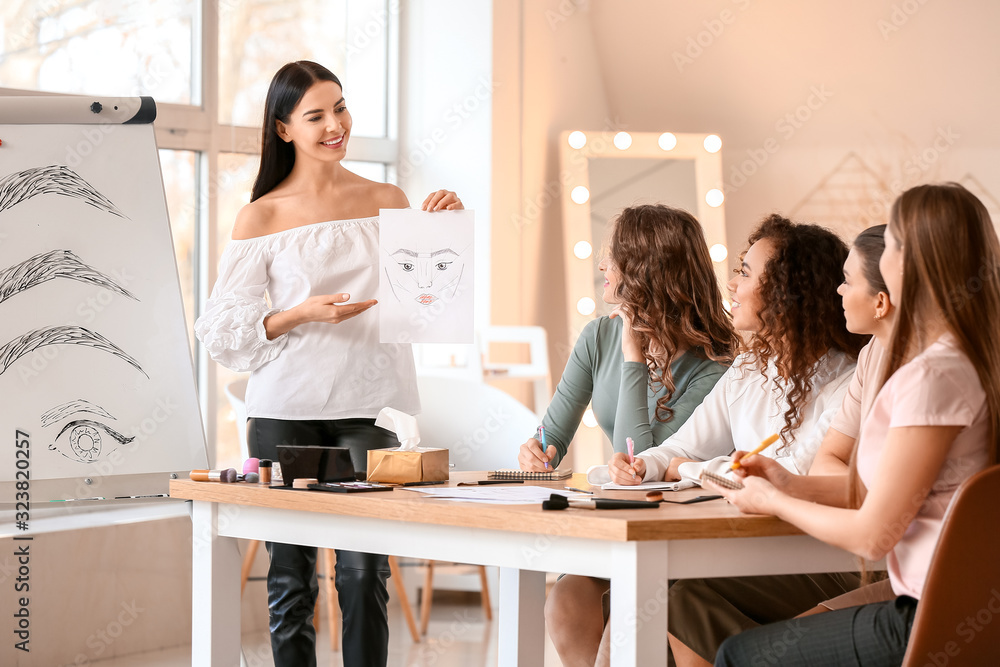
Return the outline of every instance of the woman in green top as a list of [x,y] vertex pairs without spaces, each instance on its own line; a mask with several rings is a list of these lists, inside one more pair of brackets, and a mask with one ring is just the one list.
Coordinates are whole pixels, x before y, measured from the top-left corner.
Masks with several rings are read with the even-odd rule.
[[519,462],[522,471],[544,471],[546,462],[554,468],[565,455],[589,402],[598,422],[617,452],[627,452],[626,437],[632,437],[636,454],[660,443],[680,427],[713,388],[732,361],[738,340],[723,302],[700,223],[688,212],[661,205],[642,205],[624,209],[614,222],[607,255],[598,268],[605,273],[603,301],[616,306],[610,317],[601,317],[589,322],[577,341],[543,421],[547,448],[545,453],[534,436],[520,447]]

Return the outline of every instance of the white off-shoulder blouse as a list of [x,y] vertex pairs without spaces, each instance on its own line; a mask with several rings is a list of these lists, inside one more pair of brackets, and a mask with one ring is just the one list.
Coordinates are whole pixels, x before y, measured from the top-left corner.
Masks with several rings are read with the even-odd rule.
[[218,278],[202,316],[195,322],[195,332],[213,360],[234,371],[251,371],[246,398],[248,416],[296,420],[313,419],[373,418],[386,406],[414,415],[420,410],[411,345],[379,343],[378,305],[340,324],[311,322],[269,341],[263,323],[266,316],[296,306],[311,296],[348,293],[353,303],[378,296],[378,216],[366,218],[321,222],[251,239],[230,241],[221,257]]

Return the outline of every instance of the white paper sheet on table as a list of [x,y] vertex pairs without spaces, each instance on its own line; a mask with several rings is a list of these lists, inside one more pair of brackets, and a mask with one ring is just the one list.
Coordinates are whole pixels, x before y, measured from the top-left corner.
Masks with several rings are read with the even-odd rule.
[[664,490],[675,491],[698,486],[697,482],[686,478],[681,480],[668,482],[667,481],[645,482],[638,485],[619,485],[612,482],[610,476],[607,465],[596,465],[590,467],[587,472],[588,483],[595,486],[600,486],[604,490],[630,490],[635,491]]
[[442,499],[489,504],[531,504],[549,500],[550,495],[555,494],[566,496],[574,496],[579,495],[572,492],[556,489],[528,485],[500,486],[487,485],[480,487],[468,487],[428,488],[404,487],[404,490],[412,491],[424,494],[428,496]]
[[470,210],[427,212],[416,209],[380,209],[379,292],[380,343],[473,343],[474,293],[474,212]]

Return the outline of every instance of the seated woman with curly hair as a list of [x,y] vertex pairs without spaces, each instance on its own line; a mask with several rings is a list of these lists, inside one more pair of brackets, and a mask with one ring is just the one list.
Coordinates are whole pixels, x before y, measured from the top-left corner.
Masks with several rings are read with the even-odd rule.
[[[837,290],[849,248],[829,230],[810,224],[799,224],[772,214],[752,233],[737,276],[729,283],[734,326],[746,335],[744,349],[724,377],[682,428],[660,445],[641,453],[631,465],[626,455],[615,453],[608,466],[612,479],[620,484],[698,477],[701,468],[725,473],[736,449],[749,450],[773,433],[781,438],[762,452],[793,473],[805,475],[851,382],[858,354],[868,337],[849,332]],[[788,588],[797,596],[796,606],[804,610],[855,588],[859,579],[852,574],[803,575],[803,581]],[[668,617],[672,633],[677,623],[693,621],[673,612]],[[607,633],[601,646],[601,658],[606,660],[609,652]],[[685,605],[685,611],[702,609],[698,604]]]
[[623,209],[613,223],[607,256],[598,266],[605,274],[603,301],[616,306],[610,317],[600,317],[589,322],[578,339],[543,420],[547,446],[544,452],[538,439],[531,437],[521,446],[518,459],[522,471],[545,471],[547,465],[556,466],[565,455],[586,409],[591,402],[599,425],[611,441],[615,452],[626,452],[626,437],[631,437],[638,452],[665,440],[683,424],[726,371],[736,352],[738,339],[724,305],[700,223],[689,212],[661,205],[642,205]]
[[[522,470],[544,471],[546,462],[556,464],[565,454],[587,406],[591,402],[599,424],[618,452],[626,452],[626,437],[632,437],[636,451],[643,451],[672,435],[688,418],[726,372],[739,342],[723,300],[700,223],[689,212],[660,205],[643,205],[624,209],[614,222],[607,256],[598,267],[605,272],[604,301],[616,307],[611,317],[601,317],[589,322],[579,337],[543,421],[547,440],[545,453],[534,437],[521,446],[519,461]],[[558,606],[545,606],[551,637],[565,665],[594,660],[603,630],[599,611],[596,625],[566,625],[555,622],[564,612],[561,607],[595,606],[600,610],[601,598],[609,584],[588,577],[564,576],[556,585]]]

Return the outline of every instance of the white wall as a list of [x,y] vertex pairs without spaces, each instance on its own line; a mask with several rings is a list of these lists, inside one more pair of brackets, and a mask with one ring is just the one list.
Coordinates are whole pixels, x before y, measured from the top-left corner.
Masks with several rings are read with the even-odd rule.
[[[884,222],[889,205],[902,190],[921,181],[958,180],[974,190],[996,217],[1000,216],[1000,128],[993,113],[1000,105],[1000,88],[994,84],[1000,55],[994,33],[1000,22],[1000,4],[992,0],[842,0],[838,2],[803,2],[799,0],[512,0],[496,6],[494,17],[495,76],[501,84],[494,102],[494,259],[493,320],[502,324],[540,324],[549,331],[552,378],[558,381],[575,334],[568,330],[564,283],[557,137],[561,131],[620,129],[635,131],[713,132],[721,135],[730,258],[735,257],[754,225],[771,210],[838,228],[847,236],[868,225]],[[576,460],[577,469],[599,460]]]
[[400,3],[401,42],[400,51],[400,77],[401,99],[399,115],[400,163],[398,171],[399,183],[407,194],[413,207],[418,207],[429,192],[444,188],[457,192],[466,208],[475,210],[477,235],[475,289],[477,328],[489,324],[491,195],[490,191],[492,108],[495,85],[492,70],[492,3],[488,0],[414,0]]

